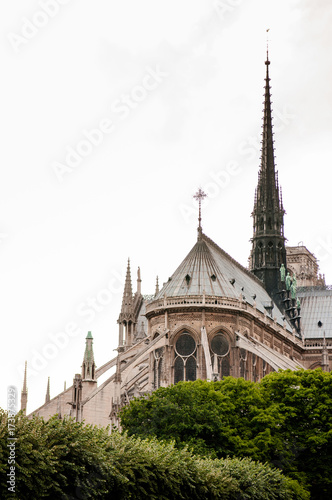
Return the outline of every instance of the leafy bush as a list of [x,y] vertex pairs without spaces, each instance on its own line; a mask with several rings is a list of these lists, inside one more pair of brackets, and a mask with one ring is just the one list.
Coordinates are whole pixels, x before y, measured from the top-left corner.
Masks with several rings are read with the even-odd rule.
[[164,500],[181,499],[244,499],[266,500],[293,499],[306,500],[310,497],[299,484],[288,480],[277,470],[248,459],[230,459],[214,460],[210,458],[197,457],[185,448],[177,449],[174,442],[168,443],[158,441],[156,438],[144,439],[133,437],[113,431],[110,435],[107,429],[84,425],[68,418],[61,420],[55,416],[46,422],[41,418],[36,417],[30,420],[21,414],[17,414],[15,433],[16,469],[15,474],[16,478],[15,495],[7,490],[8,450],[7,413],[0,411],[0,495],[2,499],[11,498],[40,500],[44,498],[69,500],[76,499],[102,498],[107,500],[138,499]]

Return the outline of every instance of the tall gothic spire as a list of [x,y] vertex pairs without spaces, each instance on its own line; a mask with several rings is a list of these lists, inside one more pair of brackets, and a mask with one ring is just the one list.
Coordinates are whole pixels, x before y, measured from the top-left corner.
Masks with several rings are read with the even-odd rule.
[[262,280],[269,294],[277,302],[280,285],[279,270],[282,263],[286,266],[286,256],[284,232],[284,213],[278,180],[278,175],[275,169],[274,147],[269,70],[270,62],[267,52],[264,100],[262,142],[260,170],[258,176],[258,183],[255,194],[253,217],[253,243],[250,261],[250,268],[254,274]]
[[95,380],[95,365],[93,349],[93,338],[91,332],[89,331],[86,338],[86,344],[83,361],[82,366],[82,377],[83,381],[86,380]]
[[25,361],[24,379],[22,392],[21,393],[21,410],[25,413],[26,413],[27,403],[28,394],[27,387],[27,361]]
[[128,259],[127,270],[122,303],[121,313],[125,316],[129,314],[131,314],[132,310],[133,302],[133,295],[131,279],[130,261],[129,257]]
[[266,68],[263,120],[262,145],[261,163],[257,193],[257,201],[259,206],[265,206],[265,208],[278,212],[283,210],[282,203],[280,200],[278,180],[278,174],[275,170],[274,144],[273,135],[270,86],[269,69],[270,63],[267,52],[267,58],[265,62]]
[[[132,345],[134,333],[135,311],[135,305],[137,305],[137,302],[143,300],[141,294],[136,293],[135,296],[133,295],[131,279],[130,261],[128,257],[128,262],[125,283],[122,303],[121,310],[118,321],[119,327],[119,349],[124,349],[124,341],[126,346]],[[139,291],[141,285],[140,278],[140,272],[139,270],[137,283]],[[123,339],[123,332],[125,328],[125,339]]]

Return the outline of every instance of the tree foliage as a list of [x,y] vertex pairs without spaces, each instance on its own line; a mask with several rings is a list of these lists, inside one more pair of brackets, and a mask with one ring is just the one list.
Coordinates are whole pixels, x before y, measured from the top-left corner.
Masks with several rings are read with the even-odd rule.
[[[107,439],[108,435],[106,430],[85,426],[81,423],[76,423],[71,419],[60,420],[55,416],[46,422],[41,418],[29,419],[21,414],[17,414],[15,421],[15,488],[16,498],[27,500],[39,498],[62,498],[61,494],[75,495],[81,489],[85,491],[85,498],[103,498],[103,494],[107,491],[106,482],[112,480],[112,466],[105,461]],[[0,446],[1,462],[1,498],[14,498],[8,491],[7,477],[8,467],[6,458],[8,441],[7,414],[1,410],[0,418],[1,424]],[[97,493],[93,494],[94,490],[98,485]]]
[[178,499],[283,500],[308,500],[309,495],[299,484],[284,477],[279,470],[253,461],[249,458],[241,459],[214,459],[195,456],[185,447],[177,449],[174,442],[160,442],[156,438],[142,439],[115,431],[109,434],[107,429],[84,425],[68,418],[60,419],[55,416],[46,422],[41,418],[29,419],[21,414],[16,416],[15,432],[16,466],[15,474],[16,478],[15,493],[8,492],[7,484],[8,456],[8,421],[6,412],[0,411],[0,497],[4,499],[10,498],[39,500],[44,498],[65,500],[97,498],[117,500],[137,499],[166,500]]
[[294,372],[287,370],[268,375],[259,384],[229,377],[220,382],[197,381],[193,382],[181,382],[171,387],[159,389],[147,397],[134,400],[130,405],[122,410],[121,419],[122,426],[130,435],[134,434],[142,437],[153,436],[165,440],[174,439],[178,448],[188,445],[194,452],[206,456],[222,458],[231,457],[250,457],[277,467],[292,479],[298,480],[304,485],[311,488],[312,498],[322,500],[331,498],[332,482],[331,466],[332,454],[332,374],[317,370],[301,370]]
[[332,459],[332,373],[327,373],[319,369],[316,370],[301,370],[293,372],[289,370],[278,373],[273,373],[263,379],[260,385],[261,392],[265,405],[262,417],[269,432],[269,437],[265,444],[261,443],[261,459],[266,459],[292,477],[311,487],[312,497],[321,500],[330,499],[332,495],[332,471],[331,467]]

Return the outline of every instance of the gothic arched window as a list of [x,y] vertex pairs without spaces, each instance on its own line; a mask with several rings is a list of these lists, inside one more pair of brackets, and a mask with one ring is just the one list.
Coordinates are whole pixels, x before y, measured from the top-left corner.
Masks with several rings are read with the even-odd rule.
[[282,262],[282,245],[280,242],[278,245],[278,256],[277,254],[278,261],[278,265],[280,266]]
[[197,350],[196,343],[192,335],[186,332],[183,332],[176,341],[175,346],[174,376],[174,383],[181,381],[192,381],[196,380],[197,374]]
[[267,257],[269,262],[272,262],[273,260],[273,246],[274,246],[272,241],[271,240],[268,244],[268,255]]
[[222,378],[230,375],[230,365],[229,352],[230,348],[229,346],[229,342],[225,334],[219,332],[212,338],[210,346],[213,363],[213,370],[215,374],[218,373],[219,377]]
[[259,242],[258,245],[258,265],[259,267],[263,266],[263,246],[262,242]]

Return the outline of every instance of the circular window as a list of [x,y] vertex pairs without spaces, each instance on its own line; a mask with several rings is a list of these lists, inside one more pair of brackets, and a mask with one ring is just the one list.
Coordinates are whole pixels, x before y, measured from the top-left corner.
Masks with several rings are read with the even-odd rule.
[[228,353],[229,349],[229,345],[228,341],[225,336],[221,334],[218,334],[212,339],[211,344],[211,350],[212,350],[214,354],[216,354],[220,356],[224,356]]
[[184,356],[189,356],[193,354],[195,352],[196,348],[196,344],[194,339],[190,334],[186,333],[183,333],[178,339],[176,343],[176,350],[179,355]]

